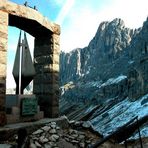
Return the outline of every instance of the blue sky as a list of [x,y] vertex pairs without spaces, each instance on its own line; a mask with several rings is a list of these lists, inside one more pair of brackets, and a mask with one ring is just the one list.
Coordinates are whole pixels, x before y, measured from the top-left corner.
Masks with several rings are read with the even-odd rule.
[[[148,4],[148,0],[27,0],[29,6],[36,6],[38,10],[42,15],[46,17],[51,21],[57,23],[61,26],[60,47],[62,51],[68,52],[76,48],[82,48],[88,45],[89,41],[92,39],[96,32],[99,25],[102,21],[110,21],[116,18],[120,18],[124,20],[126,26],[130,28],[136,28],[141,27],[143,23],[146,19],[148,15],[148,10],[147,8]],[[13,27],[9,27],[8,46],[8,55],[7,78],[7,87],[14,87],[14,83],[12,75],[12,70],[14,59],[18,38],[19,33],[19,29]],[[33,52],[33,37],[27,36],[31,50]],[[26,0],[9,0],[18,4],[23,4]]]

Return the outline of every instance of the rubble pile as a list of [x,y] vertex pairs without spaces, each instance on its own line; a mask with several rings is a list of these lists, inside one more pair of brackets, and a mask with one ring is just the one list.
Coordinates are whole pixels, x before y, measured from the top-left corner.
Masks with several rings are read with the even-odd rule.
[[94,139],[90,136],[89,138],[89,135],[86,135],[86,132],[78,131],[73,129],[69,129],[63,136],[66,141],[72,143],[72,144],[77,146],[81,148],[87,147],[88,145],[94,143]]
[[29,136],[30,138],[30,146],[31,148],[42,147],[47,148],[54,147],[58,147],[57,143],[59,139],[61,136],[60,131],[60,127],[56,125],[56,122],[50,122],[50,123],[42,127],[34,132]]
[[62,147],[61,143],[66,142],[67,144],[71,144],[71,147],[77,148],[75,147],[83,148],[88,147],[89,144],[95,143],[95,141],[99,138],[94,136],[93,136],[89,133],[85,131],[80,131],[70,128],[64,130],[59,127],[56,123],[57,122],[51,122],[46,125],[42,127],[34,132],[29,136],[30,142],[30,147],[33,148],[41,147],[42,148],[49,148],[53,147],[55,148]]
[[[104,137],[91,129],[89,125],[90,124],[84,124],[84,122],[72,121],[68,121],[68,122],[67,126],[64,122],[65,127],[63,126],[63,122],[59,123],[55,121],[51,121],[31,131],[28,129],[24,129],[24,130],[20,129],[18,133],[20,133],[20,135],[18,134],[14,134],[11,138],[6,141],[3,141],[0,145],[0,147],[12,148],[22,146],[20,147],[29,148],[87,148],[91,146],[102,139]],[[103,148],[123,148],[124,146],[123,144],[119,144],[115,143],[113,139],[110,139],[98,147]],[[128,146],[133,146],[133,148],[137,148],[140,146],[139,139],[136,141],[130,141],[128,142]],[[143,148],[147,148],[147,139],[142,139],[143,143]],[[27,131],[25,139],[22,138],[25,130],[28,130]],[[22,139],[22,143],[20,146],[20,139]]]

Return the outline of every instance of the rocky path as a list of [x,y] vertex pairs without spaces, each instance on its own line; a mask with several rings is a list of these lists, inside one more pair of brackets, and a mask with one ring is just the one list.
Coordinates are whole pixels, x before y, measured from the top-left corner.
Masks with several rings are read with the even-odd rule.
[[[2,142],[6,144],[4,145],[0,144],[0,148],[17,148],[18,144],[17,140],[18,142],[19,140],[19,146],[21,142],[20,142],[22,139],[22,148],[87,148],[91,145],[101,140],[101,135],[98,134],[91,130],[92,129],[82,127],[80,124],[76,124],[80,122],[77,122],[69,123],[69,127],[65,128],[58,126],[61,124],[57,124],[57,123],[53,121],[46,124],[34,131],[29,134],[23,139],[23,136],[25,132],[21,129],[20,135],[19,136],[15,134],[8,141]],[[124,148],[124,145],[115,144],[112,140],[110,140],[98,147],[101,148]],[[128,147],[133,148],[140,148],[139,141],[135,142],[133,142],[128,144]],[[145,138],[143,147],[146,148],[147,148],[147,138],[146,140]]]
[[[18,143],[19,145],[23,145],[23,148],[86,148],[90,146],[88,145],[95,143],[96,141],[101,139],[99,135],[99,134],[93,132],[88,129],[84,129],[84,127],[78,126],[74,126],[76,127],[72,126],[77,124],[73,123],[74,124],[69,123],[70,125],[70,126],[66,128],[59,127],[61,126],[55,122],[53,121],[46,124],[33,132],[25,137],[25,130],[23,129],[21,129],[18,135],[14,134],[12,138],[7,141],[4,141],[5,145],[0,144],[0,148],[10,148],[17,147]],[[104,148],[111,148],[112,143],[111,145],[110,141],[109,144],[107,142],[107,145],[110,145],[109,147],[106,147],[106,143],[100,147]],[[21,142],[22,140],[22,144]]]

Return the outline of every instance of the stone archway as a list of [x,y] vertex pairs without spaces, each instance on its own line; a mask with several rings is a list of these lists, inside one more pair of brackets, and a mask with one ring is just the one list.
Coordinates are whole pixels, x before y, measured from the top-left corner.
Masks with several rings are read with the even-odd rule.
[[6,81],[6,74],[7,56],[7,52],[8,26],[14,26],[23,30],[35,37],[34,58],[34,63],[36,71],[36,75],[34,79],[34,86],[33,91],[38,97],[41,110],[43,110],[46,117],[56,117],[58,116],[59,86],[58,82],[59,72],[59,59],[60,47],[59,43],[60,37],[60,26],[54,23],[50,22],[37,11],[31,8],[22,5],[18,5],[9,1],[5,0],[1,0],[0,5],[0,125],[6,124],[5,103]]

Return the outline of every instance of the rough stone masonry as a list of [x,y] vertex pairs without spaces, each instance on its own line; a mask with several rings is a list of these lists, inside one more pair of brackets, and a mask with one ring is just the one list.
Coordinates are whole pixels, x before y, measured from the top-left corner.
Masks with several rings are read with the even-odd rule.
[[59,42],[60,38],[60,26],[54,23],[50,22],[37,11],[31,8],[22,5],[18,5],[7,0],[1,0],[0,5],[0,125],[6,124],[5,104],[6,82],[6,77],[7,57],[7,53],[8,31],[8,26],[14,26],[23,30],[35,37],[34,58],[34,62],[36,73],[34,80],[34,86],[33,90],[37,97],[38,97],[39,103],[41,110],[43,110],[46,117],[57,117],[58,113],[59,103],[58,104],[59,96],[59,79],[58,81],[59,73],[59,60],[60,46]]

